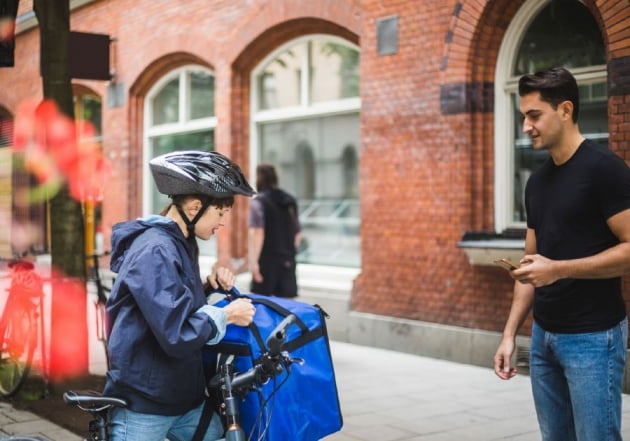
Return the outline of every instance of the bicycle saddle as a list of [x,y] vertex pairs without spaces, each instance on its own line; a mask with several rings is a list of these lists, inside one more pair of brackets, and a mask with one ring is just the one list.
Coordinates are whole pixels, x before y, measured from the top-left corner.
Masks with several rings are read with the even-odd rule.
[[102,396],[101,392],[91,391],[69,391],[64,393],[63,400],[68,404],[79,406],[79,407],[89,409],[94,409],[108,407],[126,407],[127,405],[126,401],[119,398]]

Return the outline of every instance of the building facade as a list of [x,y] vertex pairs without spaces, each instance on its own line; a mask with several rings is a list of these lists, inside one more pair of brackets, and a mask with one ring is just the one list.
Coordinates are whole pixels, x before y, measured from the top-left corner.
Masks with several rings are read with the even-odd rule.
[[[154,190],[146,160],[169,150],[187,148],[216,149],[238,162],[250,177],[258,162],[272,162],[279,170],[281,186],[297,195],[306,240],[299,257],[303,270],[314,264],[325,281],[326,269],[351,268],[350,321],[348,333],[351,340],[489,366],[511,302],[512,282],[506,273],[491,263],[496,258],[522,255],[525,221],[521,198],[524,182],[540,160],[520,131],[516,87],[520,75],[556,65],[568,67],[579,81],[583,104],[582,131],[630,161],[630,3],[626,0],[398,0],[233,0],[227,1],[71,0],[71,30],[110,36],[110,81],[72,79],[78,110],[99,127],[103,151],[113,165],[113,174],[104,189],[99,220],[106,244],[114,223],[158,211],[165,202]],[[39,34],[30,1],[20,0],[14,67],[0,69],[0,119],[11,119],[22,99],[42,96],[39,68]],[[203,248],[205,254],[238,268],[247,254],[247,200],[238,200],[227,228]],[[630,299],[630,285],[625,284],[625,297]],[[530,321],[521,330],[526,338]]]

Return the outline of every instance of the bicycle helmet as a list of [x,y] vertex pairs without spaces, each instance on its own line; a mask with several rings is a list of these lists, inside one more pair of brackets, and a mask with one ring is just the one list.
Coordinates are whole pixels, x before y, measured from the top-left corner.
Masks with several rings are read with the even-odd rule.
[[157,157],[150,161],[149,165],[159,192],[170,196],[196,194],[207,195],[216,198],[223,198],[237,195],[252,196],[255,192],[246,179],[239,166],[220,153],[188,150],[171,152]]

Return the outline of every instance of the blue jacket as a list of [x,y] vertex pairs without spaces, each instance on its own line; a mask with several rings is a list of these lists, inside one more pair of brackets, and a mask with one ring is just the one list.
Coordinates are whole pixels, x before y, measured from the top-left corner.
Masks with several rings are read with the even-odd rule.
[[126,399],[131,410],[139,412],[166,415],[180,415],[200,404],[204,398],[205,384],[201,350],[204,344],[221,332],[208,314],[198,310],[206,304],[206,297],[192,250],[177,224],[166,217],[154,216],[149,218],[120,223],[113,227],[111,266],[117,277],[107,304],[109,368],[104,394]]

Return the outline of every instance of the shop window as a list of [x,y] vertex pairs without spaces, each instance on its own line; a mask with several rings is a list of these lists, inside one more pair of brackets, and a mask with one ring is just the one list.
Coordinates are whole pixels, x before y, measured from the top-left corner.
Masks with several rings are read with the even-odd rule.
[[582,133],[588,138],[595,139],[606,146],[608,142],[607,96],[605,49],[601,34],[593,16],[584,4],[576,0],[529,0],[522,6],[507,31],[498,57],[495,96],[495,209],[496,229],[498,233],[512,228],[522,229],[526,228],[526,217],[523,200],[524,187],[530,175],[548,156],[547,151],[533,151],[529,137],[522,132],[522,117],[519,111],[518,80],[524,73],[531,73],[557,66],[563,66],[572,72],[578,82],[580,93],[580,106],[579,123]]
[[[144,157],[150,159],[165,153],[178,150],[197,150],[210,151],[214,150],[214,135],[217,122],[214,109],[215,84],[213,73],[204,68],[192,65],[179,68],[169,73],[159,80],[148,93],[145,102],[145,128]],[[146,161],[144,161],[144,190],[143,210],[145,215],[159,213],[170,201],[167,196],[159,193],[156,188]],[[199,241],[200,253],[207,256],[216,256],[216,238],[212,237],[209,241]]]
[[360,267],[359,235],[358,160],[354,146],[359,146],[359,49],[345,40],[329,36],[313,35],[291,41],[270,55],[253,71],[252,80],[253,126],[256,133],[252,137],[252,161],[272,163],[278,171],[280,186],[297,197],[305,241],[298,256],[298,262],[353,267]]

